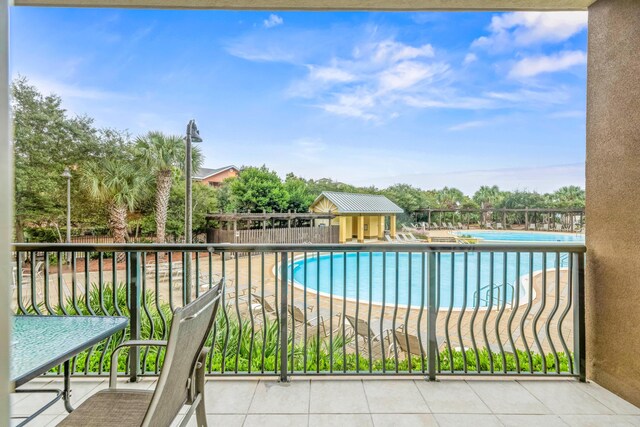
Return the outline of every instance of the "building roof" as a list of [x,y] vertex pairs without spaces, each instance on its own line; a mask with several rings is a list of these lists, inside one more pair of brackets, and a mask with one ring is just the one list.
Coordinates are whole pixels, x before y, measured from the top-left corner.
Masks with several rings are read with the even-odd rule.
[[386,197],[382,195],[364,194],[355,193],[333,192],[325,191],[315,200],[311,206],[315,205],[324,197],[336,206],[338,213],[369,214],[388,214],[403,213],[404,211],[398,206]]
[[203,180],[212,176],[220,173],[229,169],[233,169],[238,170],[238,168],[233,165],[229,165],[223,167],[214,169],[208,168],[201,168],[193,173],[193,179],[198,180]]

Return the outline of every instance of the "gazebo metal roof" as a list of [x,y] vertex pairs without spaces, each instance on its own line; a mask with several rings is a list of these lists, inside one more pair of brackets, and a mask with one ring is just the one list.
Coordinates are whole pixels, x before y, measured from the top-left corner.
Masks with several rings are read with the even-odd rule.
[[315,206],[323,197],[327,199],[337,207],[337,213],[362,214],[397,214],[405,212],[402,209],[386,197],[381,195],[364,194],[354,193],[333,192],[325,191],[318,196],[311,206]]

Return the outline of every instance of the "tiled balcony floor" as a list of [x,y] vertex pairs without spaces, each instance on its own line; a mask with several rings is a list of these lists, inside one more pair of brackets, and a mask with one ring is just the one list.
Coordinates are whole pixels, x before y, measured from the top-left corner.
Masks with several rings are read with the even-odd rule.
[[[582,384],[574,381],[548,380],[470,380],[446,379],[436,382],[402,379],[358,380],[334,379],[295,379],[289,384],[279,384],[273,379],[264,380],[248,379],[210,379],[207,384],[206,407],[210,426],[279,426],[396,426],[541,426],[545,427],[566,426],[640,426],[640,409],[593,383]],[[107,380],[73,379],[73,401],[76,405],[97,391],[107,387]],[[30,413],[48,397],[31,394],[13,394],[12,416]],[[29,425],[34,426],[52,426],[65,417],[64,405],[59,402]],[[28,384],[28,388],[60,387],[61,381],[36,380]],[[151,388],[155,386],[154,379],[146,379],[139,383],[129,385],[123,381],[122,387]]]

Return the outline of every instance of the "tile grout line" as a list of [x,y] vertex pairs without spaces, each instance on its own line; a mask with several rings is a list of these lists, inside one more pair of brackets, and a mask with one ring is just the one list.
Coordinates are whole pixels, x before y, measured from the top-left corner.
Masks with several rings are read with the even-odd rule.
[[372,426],[376,427],[373,418],[373,414],[370,406],[369,401],[364,384],[364,380],[360,379],[359,381],[362,387],[363,392],[367,406],[368,412],[369,412],[369,416]]

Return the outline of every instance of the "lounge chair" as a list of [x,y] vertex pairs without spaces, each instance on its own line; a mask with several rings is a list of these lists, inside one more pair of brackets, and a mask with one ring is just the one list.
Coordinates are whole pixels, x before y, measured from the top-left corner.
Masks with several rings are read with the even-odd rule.
[[504,230],[502,223],[498,222],[497,224],[496,222],[496,230]]
[[549,224],[547,223],[543,223],[541,229],[544,231],[549,231]]
[[413,234],[414,233],[406,233],[406,235],[405,235],[408,239],[410,241],[415,242],[419,242],[420,240],[416,238]]
[[555,231],[559,231],[557,232],[563,231],[563,225],[559,223],[555,224]]
[[494,229],[491,223],[489,222],[488,221],[485,225],[486,228],[492,230]]
[[417,336],[409,333],[404,329],[404,325],[401,325],[398,329],[394,331],[394,338],[396,347],[405,354],[408,359],[412,355],[426,358],[427,354],[422,344]]
[[[318,327],[322,330],[324,338],[328,336],[323,316],[316,314],[315,317],[310,318],[308,313],[305,320],[305,314],[301,308],[295,305],[288,305],[288,312],[294,322],[302,326],[306,326],[307,330],[311,330],[312,333],[307,333],[307,339],[310,339],[316,335],[315,333]],[[338,314],[334,314],[334,316],[340,316],[339,312]],[[308,307],[307,307],[308,311],[312,310]]]
[[[345,315],[345,319],[350,328],[356,335],[356,346],[358,346],[358,350],[361,351],[365,354],[369,354],[369,345],[371,345],[371,358],[380,359],[383,357],[388,357],[389,351],[391,348],[390,333],[391,329],[383,329],[382,332],[375,333],[368,322],[362,319],[347,315]],[[361,338],[363,342],[362,347],[358,343],[358,339]]]
[[536,225],[535,223],[531,223],[531,225],[530,223],[528,229],[531,230],[535,231],[536,229]]
[[433,221],[431,228],[435,230],[437,230],[441,228],[434,222]]
[[457,225],[458,229],[460,230],[464,229],[464,227],[462,223],[458,222]]
[[390,243],[400,243],[396,240],[391,238],[390,235],[386,234],[385,235],[385,240]]
[[[185,404],[191,406],[182,417],[181,425],[186,425],[195,411],[198,426],[207,426],[204,395],[205,371],[205,361],[208,350],[204,345],[210,333],[218,308],[223,286],[222,281],[191,303],[174,311],[169,337],[168,341],[146,340],[125,341],[115,349],[112,355],[109,388],[92,395],[57,426],[66,427],[155,426],[168,426],[172,424]],[[165,346],[166,350],[163,368],[157,382],[155,391],[132,389],[117,389],[117,379],[118,355],[122,348],[136,346]]]

